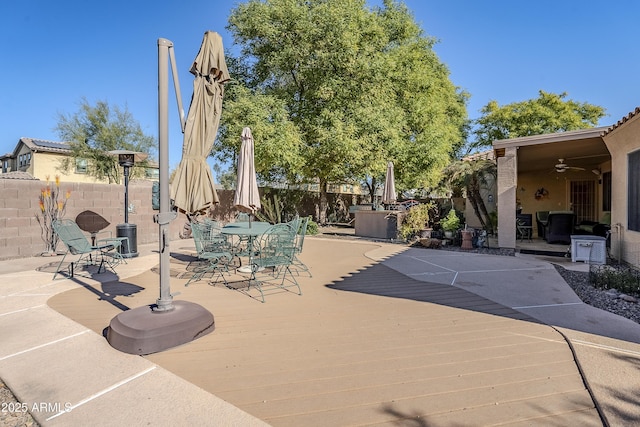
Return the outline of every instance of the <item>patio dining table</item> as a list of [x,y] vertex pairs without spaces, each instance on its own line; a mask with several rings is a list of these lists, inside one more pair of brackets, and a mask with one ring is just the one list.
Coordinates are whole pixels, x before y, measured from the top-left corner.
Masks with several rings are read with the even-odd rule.
[[221,228],[221,233],[230,236],[236,236],[242,238],[246,238],[247,242],[247,247],[246,252],[248,253],[249,261],[248,270],[244,266],[245,271],[241,267],[240,271],[251,272],[253,261],[253,256],[254,252],[253,247],[255,238],[261,235],[273,225],[267,222],[256,222],[254,221],[250,222],[240,222],[230,223]]

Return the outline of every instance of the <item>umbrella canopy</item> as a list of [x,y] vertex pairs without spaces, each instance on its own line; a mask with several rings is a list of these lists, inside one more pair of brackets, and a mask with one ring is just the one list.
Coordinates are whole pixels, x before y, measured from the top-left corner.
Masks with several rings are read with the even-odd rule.
[[209,208],[214,204],[219,202],[210,168],[206,160],[212,149],[218,129],[222,107],[224,91],[224,85],[230,78],[225,61],[221,36],[217,33],[209,31],[204,34],[203,42],[190,71],[195,77],[193,85],[194,89],[185,127],[182,156],[171,187],[171,196],[176,207],[188,214],[196,213]]
[[394,167],[392,162],[388,162],[385,181],[384,190],[382,198],[383,203],[388,204],[392,204],[396,203],[397,197],[396,199],[396,194],[394,178]]
[[254,162],[254,142],[250,127],[245,127],[242,132],[242,144],[238,159],[237,180],[237,185],[234,200],[235,207],[240,211],[249,213],[253,213],[261,208]]

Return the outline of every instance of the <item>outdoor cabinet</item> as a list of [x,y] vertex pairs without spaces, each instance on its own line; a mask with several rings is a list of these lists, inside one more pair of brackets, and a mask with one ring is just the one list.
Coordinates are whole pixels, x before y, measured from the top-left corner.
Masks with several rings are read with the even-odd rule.
[[606,264],[606,240],[604,237],[587,235],[571,235],[571,248],[572,262],[582,261],[587,263],[600,264]]
[[396,211],[385,211],[357,210],[355,213],[355,235],[369,237],[384,239],[396,239],[398,234]]

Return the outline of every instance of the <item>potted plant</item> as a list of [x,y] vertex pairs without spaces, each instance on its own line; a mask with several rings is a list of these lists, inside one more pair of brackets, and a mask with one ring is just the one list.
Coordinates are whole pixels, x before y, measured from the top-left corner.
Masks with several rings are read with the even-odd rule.
[[408,239],[416,235],[421,235],[429,229],[430,211],[433,207],[433,203],[423,203],[411,207],[405,215],[400,228],[400,233],[403,239]]
[[445,238],[452,238],[454,232],[458,229],[460,224],[460,220],[456,214],[455,209],[451,209],[448,214],[440,223],[445,233]]

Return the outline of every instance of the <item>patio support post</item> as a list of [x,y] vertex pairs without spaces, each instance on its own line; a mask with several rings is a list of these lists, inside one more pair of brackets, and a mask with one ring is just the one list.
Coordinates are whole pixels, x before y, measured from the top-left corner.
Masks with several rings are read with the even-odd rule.
[[497,181],[498,195],[497,199],[498,211],[498,244],[500,248],[508,248],[515,249],[516,243],[516,200],[517,178],[517,147],[509,147],[505,149],[505,156],[497,158]]

